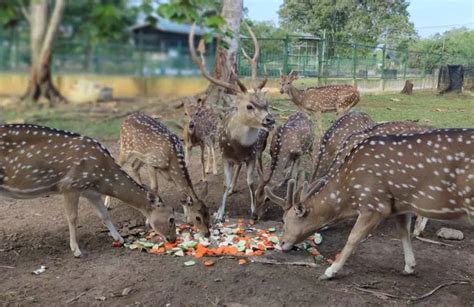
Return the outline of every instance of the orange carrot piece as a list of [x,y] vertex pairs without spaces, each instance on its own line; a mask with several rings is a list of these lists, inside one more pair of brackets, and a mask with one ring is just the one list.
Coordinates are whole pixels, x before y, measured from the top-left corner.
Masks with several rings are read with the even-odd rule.
[[244,265],[248,263],[248,261],[247,260],[242,258],[243,259],[239,259],[238,263],[240,264],[238,265]]

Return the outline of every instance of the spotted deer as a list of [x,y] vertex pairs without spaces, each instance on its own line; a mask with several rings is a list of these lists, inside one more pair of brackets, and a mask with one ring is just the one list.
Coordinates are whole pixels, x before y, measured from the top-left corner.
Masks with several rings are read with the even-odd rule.
[[[211,164],[211,156],[212,158],[212,171],[215,176],[217,173],[217,165],[215,152],[217,128],[219,120],[220,120],[218,114],[209,106],[204,105],[206,97],[199,97],[196,106],[187,104],[184,104],[186,121],[183,130],[183,134],[185,153],[186,164],[189,165],[189,158],[191,151],[194,146],[199,146],[201,150],[201,158],[202,176],[204,181],[207,181],[206,174],[209,173]],[[204,149],[207,149],[207,160],[205,163]]]
[[412,274],[416,265],[410,239],[411,213],[434,219],[447,220],[464,218],[472,223],[474,214],[474,129],[439,129],[417,134],[411,133],[396,135],[376,135],[363,140],[351,150],[350,154],[338,170],[320,179],[310,188],[305,184],[300,197],[296,200],[294,180],[289,182],[286,199],[278,198],[268,188],[265,192],[285,209],[284,219],[284,232],[282,240],[282,251],[289,251],[293,245],[303,240],[310,234],[327,225],[356,216],[357,220],[340,255],[320,278],[329,280],[340,271],[349,256],[363,239],[384,219],[394,216],[401,239],[405,257],[404,273]]
[[[196,225],[201,233],[205,235],[209,235],[209,214],[207,206],[204,203],[197,195],[193,187],[186,165],[184,158],[184,150],[180,139],[174,134],[162,123],[157,119],[151,117],[144,113],[135,113],[128,116],[123,122],[120,135],[120,152],[117,162],[121,167],[128,161],[132,161],[131,175],[138,180],[140,177],[138,171],[142,166],[146,167],[149,177],[151,190],[158,193],[157,173],[159,172],[163,177],[172,182],[185,194],[182,203],[187,222]],[[110,205],[110,199],[106,199],[106,204]]]
[[[216,215],[216,220],[220,221],[224,219],[225,209],[228,196],[233,191],[233,187],[236,181],[241,164],[245,163],[247,170],[247,184],[250,192],[251,206],[251,213],[255,212],[255,204],[254,171],[258,154],[261,150],[261,146],[266,143],[266,138],[275,121],[273,117],[268,110],[268,103],[264,93],[261,90],[266,83],[266,79],[260,82],[258,82],[256,73],[259,53],[259,46],[256,38],[250,27],[247,27],[253,41],[255,49],[254,55],[251,60],[252,74],[252,82],[253,92],[248,92],[246,86],[237,79],[237,85],[226,82],[215,78],[210,75],[205,66],[204,55],[204,43],[202,39],[199,44],[200,59],[197,55],[194,44],[194,25],[191,29],[189,37],[189,45],[191,56],[194,61],[199,68],[203,76],[212,83],[223,88],[236,95],[235,100],[235,106],[225,113],[219,125],[218,132],[218,141],[221,149],[224,168],[225,189],[221,205]],[[234,166],[237,166],[236,171],[233,173]]]
[[81,196],[87,199],[93,206],[115,240],[123,242],[123,238],[119,234],[113,225],[101,197],[107,195],[117,198],[141,212],[147,219],[154,230],[170,241],[174,242],[176,237],[174,212],[172,208],[164,205],[161,199],[156,195],[149,192],[127,175],[115,161],[105,147],[93,139],[72,132],[34,125],[27,124],[17,125],[0,125],[0,196],[18,199],[30,199],[51,194],[63,194],[70,236],[70,247],[75,257],[80,257],[81,253],[76,236],[76,228],[78,213],[78,201]]
[[339,117],[358,103],[360,98],[359,91],[354,87],[350,85],[330,85],[318,87],[309,87],[305,89],[298,89],[293,85],[293,81],[298,79],[298,73],[292,71],[286,76],[280,72],[280,93],[282,94],[286,93],[290,96],[292,101],[302,110],[315,113],[320,135],[324,134],[321,121],[321,113],[336,112]]
[[330,166],[336,155],[337,151],[347,138],[351,135],[359,132],[371,127],[377,123],[372,120],[368,114],[363,112],[348,112],[337,119],[325,133],[321,139],[319,144],[318,155],[315,160],[315,168],[312,177],[312,181],[324,175],[328,171]]
[[[340,145],[331,165],[328,169],[325,174],[337,170],[344,161],[354,147],[363,140],[369,137],[377,135],[385,135],[409,133],[422,133],[434,128],[426,126],[422,126],[414,122],[406,121],[396,121],[394,122],[387,122],[374,125],[362,131],[354,133],[348,136],[346,140]],[[417,216],[414,231],[414,236],[419,236],[427,225],[427,219],[421,216]],[[323,173],[319,173],[317,178],[322,177]],[[402,165],[402,161],[397,161],[397,164]]]
[[[285,123],[277,128],[272,138],[270,150],[271,160],[270,170],[268,175],[265,179],[264,173],[260,175],[260,180],[255,192],[256,206],[255,215],[253,218],[257,219],[264,213],[266,198],[264,188],[268,187],[273,190],[275,188],[285,184],[288,179],[302,177],[303,172],[300,166],[303,156],[311,153],[314,139],[314,129],[312,121],[306,113],[299,111],[292,114]],[[289,178],[276,178],[275,173],[282,173],[289,168]]]

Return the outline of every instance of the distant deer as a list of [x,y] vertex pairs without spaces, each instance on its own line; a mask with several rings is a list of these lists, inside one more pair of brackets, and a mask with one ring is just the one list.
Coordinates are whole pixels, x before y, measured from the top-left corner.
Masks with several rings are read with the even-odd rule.
[[119,199],[138,210],[145,216],[154,230],[173,243],[176,239],[175,220],[173,208],[164,205],[159,197],[151,193],[128,176],[115,162],[106,148],[93,139],[71,132],[34,125],[23,124],[21,125],[0,125],[0,196],[21,199],[35,198],[50,194],[63,194],[65,199],[65,206],[70,235],[70,247],[74,255],[79,258],[82,254],[77,243],[76,232],[76,226],[78,214],[78,203],[80,196],[85,197],[93,206],[115,240],[123,242],[123,238],[119,234],[111,221],[101,196],[108,195]]
[[[218,135],[218,139],[222,154],[224,169],[225,186],[226,186],[221,205],[216,215],[216,220],[221,221],[224,217],[226,204],[228,196],[232,191],[238,175],[238,171],[242,163],[246,163],[247,173],[247,183],[250,193],[252,215],[255,211],[254,186],[254,171],[257,157],[262,145],[266,143],[267,131],[271,129],[275,121],[273,117],[268,111],[268,103],[264,94],[261,90],[266,83],[266,79],[259,83],[257,80],[257,65],[259,53],[259,46],[256,38],[250,27],[246,26],[252,38],[255,48],[254,56],[251,60],[253,93],[249,93],[246,87],[238,80],[236,85],[212,77],[206,69],[203,53],[204,53],[204,43],[202,39],[199,45],[200,58],[197,56],[194,44],[194,25],[191,29],[189,37],[189,46],[192,58],[200,70],[202,75],[212,83],[226,89],[232,93],[236,94],[235,102],[235,106],[225,114],[220,124]],[[233,168],[236,164],[237,169],[233,175]]]
[[338,150],[349,136],[357,133],[373,126],[377,123],[372,120],[368,114],[361,112],[348,112],[337,119],[325,133],[321,139],[316,159],[316,163],[313,175],[312,176],[312,181],[323,176],[329,169],[335,157]]
[[[138,170],[144,165],[146,166],[150,182],[151,190],[158,192],[157,171],[165,178],[173,182],[180,190],[184,192],[186,197],[182,201],[183,209],[188,222],[197,226],[200,232],[209,236],[209,214],[207,206],[204,203],[197,195],[193,187],[186,165],[184,158],[184,150],[180,139],[174,134],[162,123],[157,119],[151,117],[143,113],[134,113],[126,118],[122,125],[120,136],[120,151],[118,160],[118,164],[122,166],[128,161],[132,160],[132,174],[135,179],[140,180]],[[110,205],[110,199],[106,199],[106,204]]]
[[282,240],[282,251],[288,251],[297,243],[302,241],[310,234],[325,226],[349,218],[358,218],[340,255],[320,278],[329,280],[338,273],[350,255],[358,245],[380,222],[389,217],[395,216],[403,247],[405,258],[404,274],[413,274],[415,266],[415,260],[410,239],[411,212],[429,218],[446,220],[465,218],[472,221],[474,214],[474,129],[439,129],[419,134],[385,135],[373,136],[365,139],[354,148],[338,170],[320,179],[309,188],[306,183],[297,202],[294,191],[295,181],[289,181],[286,200],[275,196],[269,188],[264,189],[270,198],[284,207],[284,232]]
[[311,153],[314,140],[314,127],[312,122],[306,113],[300,111],[292,114],[285,123],[277,128],[271,142],[270,153],[272,159],[269,173],[267,177],[260,175],[260,181],[255,192],[256,204],[256,209],[254,218],[260,217],[263,213],[265,209],[266,196],[264,190],[265,187],[274,188],[283,185],[289,178],[283,178],[283,182],[274,177],[276,171],[283,173],[288,168],[290,169],[289,174],[290,178],[296,178],[300,177],[304,174],[300,168],[300,164],[303,156]]
[[324,134],[321,121],[321,113],[336,112],[338,116],[340,116],[358,103],[360,98],[358,90],[354,87],[350,85],[332,85],[317,87],[309,87],[305,89],[298,89],[293,85],[293,81],[298,79],[298,73],[292,71],[286,76],[280,72],[280,93],[283,94],[285,93],[289,95],[294,103],[302,110],[315,113],[320,135]]
[[[215,176],[217,173],[217,165],[215,151],[215,147],[217,140],[217,129],[219,121],[220,120],[218,114],[209,106],[204,105],[206,97],[199,97],[196,105],[184,104],[186,121],[183,130],[183,134],[185,153],[186,164],[189,165],[189,158],[192,147],[199,146],[201,150],[201,156],[202,176],[204,181],[207,181],[206,174],[209,173],[212,158],[212,171]],[[205,164],[204,153],[205,147],[207,150],[207,161]]]

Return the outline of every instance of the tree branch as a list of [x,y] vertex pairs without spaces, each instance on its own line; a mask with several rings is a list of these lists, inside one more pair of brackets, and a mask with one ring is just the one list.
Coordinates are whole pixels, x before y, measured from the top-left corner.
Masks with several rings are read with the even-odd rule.
[[65,0],[56,0],[55,5],[49,24],[45,38],[43,42],[42,49],[40,55],[40,62],[44,62],[44,57],[48,55],[48,54],[51,49],[52,43],[59,26],[63,13],[65,4]]
[[24,4],[23,0],[19,0],[19,3],[21,11],[25,18],[31,26],[31,19],[30,14],[26,8],[26,6]]

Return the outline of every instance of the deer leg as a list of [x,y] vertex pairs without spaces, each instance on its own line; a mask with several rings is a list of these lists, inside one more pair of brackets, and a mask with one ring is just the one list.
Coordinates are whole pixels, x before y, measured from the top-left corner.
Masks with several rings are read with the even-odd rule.
[[205,152],[205,147],[204,145],[200,145],[201,153],[201,163],[202,173],[203,181],[206,181],[206,172],[207,174],[205,163],[205,156],[204,150]]
[[250,194],[251,208],[251,214],[252,218],[256,217],[255,210],[256,205],[255,204],[255,195],[254,176],[254,172],[255,168],[256,160],[252,160],[246,163],[247,178],[247,185],[249,189]]
[[190,160],[190,156],[192,148],[185,140],[184,148],[185,154],[184,152],[185,158],[185,164],[186,164],[188,168],[189,166]]
[[206,174],[210,173],[211,159],[211,151],[210,147],[206,145],[205,147],[207,152],[206,168],[205,170]]
[[[223,161],[224,167],[224,168],[225,189],[221,205],[218,210],[215,217],[216,221],[219,222],[223,221],[224,218],[225,210],[227,199],[233,189],[232,183],[234,182],[232,174],[233,164],[232,162],[225,160]],[[234,175],[235,177],[235,172]]]
[[107,211],[107,209],[102,201],[100,194],[94,193],[89,193],[91,192],[87,193],[82,194],[94,207],[98,215],[101,219],[110,232],[112,236],[115,241],[119,241],[123,244],[124,240],[120,235],[114,226]]
[[416,263],[412,247],[410,235],[411,227],[411,214],[405,214],[403,215],[399,215],[395,217],[397,229],[401,239],[403,248],[405,261],[405,265],[403,273],[406,274],[412,274],[414,271]]
[[316,119],[319,131],[318,136],[321,137],[324,135],[324,131],[322,125],[322,121],[321,123],[322,116],[321,112],[316,112]]
[[240,171],[242,167],[242,164],[238,164],[235,170],[234,171],[234,175],[233,173],[232,179],[231,190],[229,195],[231,195],[237,192],[235,189]]
[[217,175],[217,167],[215,151],[214,145],[210,146],[211,151],[213,160],[213,174],[216,175]]
[[383,219],[383,217],[377,213],[369,212],[361,213],[352,229],[347,242],[340,254],[339,259],[336,259],[330,267],[326,269],[325,273],[319,279],[329,279],[333,278],[336,273],[341,269],[351,254],[354,250],[359,244],[361,240],[365,238]]
[[415,224],[415,226],[413,234],[415,237],[420,236],[426,227],[428,220],[427,218],[421,216],[417,216]]
[[75,192],[71,192],[69,193],[64,193],[65,202],[65,206],[66,216],[68,224],[70,237],[70,247],[75,257],[81,257],[82,254],[77,243],[76,228],[77,223],[78,211],[79,193]]
[[285,175],[285,177],[282,182],[278,185],[278,189],[279,188],[286,185],[289,179],[293,178],[294,169],[295,165],[295,161],[293,160],[290,165],[289,169]]
[[138,159],[134,159],[132,162],[131,169],[131,173],[132,177],[136,180],[137,183],[142,184],[142,182],[140,174],[140,170],[143,165],[143,162]]

